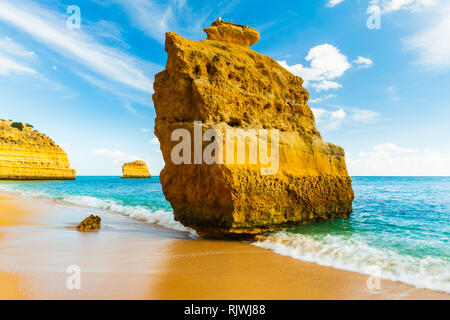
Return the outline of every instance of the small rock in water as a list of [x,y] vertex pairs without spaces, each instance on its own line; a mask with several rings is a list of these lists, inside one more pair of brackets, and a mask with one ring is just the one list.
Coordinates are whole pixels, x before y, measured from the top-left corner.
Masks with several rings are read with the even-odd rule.
[[91,215],[85,219],[77,226],[77,230],[81,232],[96,230],[100,229],[101,222],[101,218],[98,216]]

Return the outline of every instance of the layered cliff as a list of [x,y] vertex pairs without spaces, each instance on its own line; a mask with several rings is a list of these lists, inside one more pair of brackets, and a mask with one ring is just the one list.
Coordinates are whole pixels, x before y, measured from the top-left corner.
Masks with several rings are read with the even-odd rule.
[[0,120],[0,179],[15,180],[71,180],[75,179],[75,170],[70,168],[69,160],[66,153],[47,136],[35,130],[29,125],[11,121]]
[[134,161],[129,163],[125,163],[122,167],[122,171],[123,173],[122,178],[150,178],[151,176],[145,162],[140,160],[139,160]]
[[[217,20],[211,27],[205,29],[209,40],[191,41],[173,33],[167,33],[165,47],[168,57],[166,69],[155,76],[153,99],[157,117],[155,121],[155,133],[159,140],[166,165],[159,176],[164,194],[173,207],[175,219],[187,226],[196,229],[200,235],[213,237],[251,235],[316,221],[348,217],[352,211],[353,190],[346,166],[344,150],[340,147],[323,141],[320,134],[316,129],[314,116],[307,104],[309,93],[302,87],[303,80],[287,71],[271,58],[247,48],[260,38],[255,29]],[[242,142],[245,147],[243,154],[237,142]],[[251,142],[258,142],[258,148],[251,148]],[[270,162],[263,155],[265,150]]]

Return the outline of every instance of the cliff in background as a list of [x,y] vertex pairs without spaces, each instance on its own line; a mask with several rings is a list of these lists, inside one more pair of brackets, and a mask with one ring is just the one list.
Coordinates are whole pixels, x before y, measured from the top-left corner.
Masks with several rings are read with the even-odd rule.
[[125,163],[122,167],[122,170],[123,174],[122,178],[150,178],[151,176],[145,162],[140,160],[139,160],[134,161],[129,163]]
[[[155,121],[155,133],[159,140],[165,163],[160,179],[165,197],[173,207],[175,218],[186,226],[196,229],[200,235],[214,237],[248,235],[277,230],[295,225],[331,219],[348,217],[352,211],[353,192],[350,178],[347,172],[344,150],[340,147],[323,141],[315,126],[315,118],[307,104],[310,95],[302,86],[303,80],[289,72],[272,59],[247,48],[259,39],[259,34],[255,29],[218,20],[205,30],[209,40],[192,41],[173,33],[166,33],[165,49],[168,55],[166,69],[155,76],[153,99],[157,117]],[[194,121],[202,121],[204,132],[209,129],[224,131],[230,129],[242,129],[247,130],[276,129],[279,133],[279,170],[274,175],[261,175],[261,165],[220,163],[212,164],[175,164],[171,157],[172,149],[180,142],[171,140],[171,134],[177,129],[186,129],[194,136]]]
[[69,160],[66,153],[47,136],[35,130],[30,125],[6,120],[0,120],[0,179],[7,180],[71,180],[75,179],[75,170],[70,168]]

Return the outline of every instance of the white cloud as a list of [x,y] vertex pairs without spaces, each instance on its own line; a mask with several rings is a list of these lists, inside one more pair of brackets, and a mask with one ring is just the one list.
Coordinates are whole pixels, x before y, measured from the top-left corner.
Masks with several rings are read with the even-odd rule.
[[326,91],[332,89],[338,89],[342,87],[342,85],[334,81],[324,80],[316,83],[312,83],[311,85],[317,92]]
[[320,130],[326,131],[330,131],[339,129],[344,121],[354,125],[358,123],[367,123],[371,122],[376,121],[378,117],[378,113],[370,110],[353,108],[343,107],[333,108],[335,109],[315,108],[311,108],[315,116],[316,122]]
[[138,113],[136,109],[128,102],[127,101],[124,105],[125,109],[130,112],[130,113],[134,115],[138,115]]
[[338,129],[343,121],[347,115],[343,109],[339,109],[334,111],[327,110],[322,108],[311,108],[315,116],[316,122],[321,125],[321,126],[325,131],[329,131]]
[[387,91],[389,96],[390,96],[392,100],[397,101],[398,101],[401,99],[397,96],[396,91],[397,91],[395,86],[393,85],[389,86],[386,90]]
[[305,60],[310,62],[310,67],[306,67],[301,64],[297,64],[289,66],[286,61],[279,61],[279,64],[294,74],[301,77],[305,80],[305,87],[310,85],[318,91],[341,88],[342,85],[334,81],[329,81],[343,75],[351,66],[346,56],[340,53],[339,49],[332,45],[325,43],[326,44],[319,45],[310,49],[308,54]]
[[57,13],[27,1],[17,1],[3,0],[0,9],[0,19],[18,28],[32,36],[36,40],[75,62],[83,65],[108,79],[147,93],[152,93],[152,81],[141,71],[146,65],[146,63],[110,47],[102,45],[86,33],[81,30],[70,30],[65,28],[65,22],[66,16],[62,13]]
[[353,61],[355,63],[361,66],[358,67],[360,68],[368,68],[373,65],[373,61],[372,59],[360,56],[358,58]]
[[377,145],[373,147],[373,149],[378,155],[387,156],[393,154],[402,154],[415,153],[419,151],[415,150],[416,149],[401,148],[392,143],[384,143],[386,144]]
[[194,9],[189,6],[186,0],[172,0],[167,2],[150,0],[114,0],[112,1],[122,6],[129,17],[132,24],[139,29],[143,31],[146,35],[164,45],[165,33],[169,31],[178,33],[191,38],[204,35],[202,29],[205,27],[207,22],[225,14],[234,6],[240,2],[236,0],[221,1],[218,5],[221,9],[213,11],[208,6],[203,9]]
[[370,110],[359,109],[355,109],[352,116],[353,120],[354,120],[358,122],[369,122],[377,118],[378,117],[378,113]]
[[329,0],[329,2],[325,5],[328,7],[333,7],[345,1],[343,0]]
[[146,133],[150,132],[150,129],[146,128],[141,128],[141,131]]
[[132,22],[139,27],[150,37],[160,42],[164,42],[164,34],[169,30],[169,22],[172,22],[174,19],[172,6],[170,5],[164,6],[148,0],[131,0],[127,1],[116,1],[124,7],[128,14],[132,16]]
[[156,138],[154,138],[150,140],[150,144],[155,145],[159,145],[159,141],[158,138],[154,137]]
[[398,176],[429,176],[450,175],[450,152],[435,152],[428,150],[418,150],[407,148],[402,148],[392,143],[386,143],[372,147],[368,152],[361,152],[355,156],[347,153],[347,164],[350,175],[375,175]]
[[72,71],[89,83],[122,98],[133,101],[141,105],[149,107],[153,107],[152,100],[147,97],[149,96],[145,93],[137,92],[129,92],[123,89],[114,83],[112,82],[101,80],[98,78],[89,74],[79,71],[73,68]]
[[418,52],[418,63],[433,68],[450,67],[450,5],[442,5],[433,15],[432,21],[429,26],[411,36],[405,40],[406,47],[411,50],[414,50]]
[[20,64],[6,57],[4,57],[0,56],[0,75],[9,75],[13,73],[16,74],[37,74],[36,70]]
[[408,11],[415,12],[419,11],[425,8],[434,6],[438,3],[434,0],[371,0],[371,4],[378,5],[382,8],[382,13],[387,13],[396,11],[400,10],[404,10]]
[[16,57],[25,58],[27,59],[36,57],[36,53],[33,51],[28,50],[22,46],[23,45],[17,43],[10,38],[8,37],[2,37],[4,38],[0,38],[0,51],[7,55]]
[[336,95],[334,94],[328,94],[328,95],[321,97],[313,99],[311,99],[307,102],[310,104],[313,104],[325,101],[331,99],[336,98]]
[[98,156],[106,156],[114,159],[120,161],[133,161],[138,159],[140,158],[134,155],[125,153],[121,151],[106,149],[108,148],[100,148],[102,149],[98,149],[92,150],[92,154]]
[[29,61],[37,56],[36,55],[35,52],[28,50],[8,37],[0,37],[0,75],[23,74],[36,75],[37,71],[29,66]]

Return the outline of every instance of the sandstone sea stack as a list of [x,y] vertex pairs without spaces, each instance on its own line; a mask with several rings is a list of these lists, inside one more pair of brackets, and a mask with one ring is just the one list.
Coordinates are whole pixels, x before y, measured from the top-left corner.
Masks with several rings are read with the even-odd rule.
[[71,180],[75,179],[75,170],[70,168],[69,160],[66,153],[47,136],[33,129],[31,125],[10,121],[0,120],[0,179],[7,180]]
[[139,160],[134,161],[129,163],[125,163],[122,167],[122,171],[123,173],[122,178],[151,178],[149,171],[145,162],[140,160]]
[[[247,48],[259,39],[259,33],[254,29],[218,20],[210,27],[205,29],[209,40],[191,41],[173,33],[166,33],[165,49],[168,55],[166,69],[156,75],[153,98],[157,117],[155,121],[155,133],[159,140],[165,163],[160,179],[166,199],[172,204],[175,218],[186,226],[193,228],[202,236],[223,237],[252,235],[316,221],[349,217],[352,211],[353,192],[350,178],[346,167],[344,150],[340,147],[323,141],[315,126],[315,118],[307,104],[310,95],[302,86],[303,80],[287,71],[272,59]],[[272,173],[263,171],[268,162],[262,162],[260,153],[257,163],[249,161],[253,154],[249,151],[244,152],[245,163],[239,162],[238,146],[227,148],[229,141],[243,139],[245,146],[250,148],[249,132],[261,135],[270,154],[277,154],[277,162]],[[189,132],[191,149],[180,152],[183,161],[173,160],[181,144],[186,139],[185,132]],[[205,163],[206,147],[214,140],[218,146],[212,154],[217,160],[211,164]],[[198,146],[194,142],[200,133],[203,138]],[[222,133],[211,138],[211,130]],[[227,137],[230,130],[236,135]],[[264,150],[261,143],[257,150]]]

